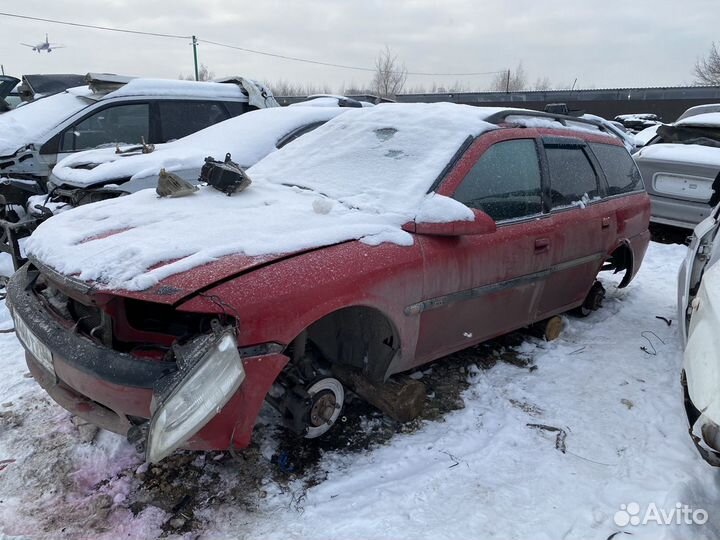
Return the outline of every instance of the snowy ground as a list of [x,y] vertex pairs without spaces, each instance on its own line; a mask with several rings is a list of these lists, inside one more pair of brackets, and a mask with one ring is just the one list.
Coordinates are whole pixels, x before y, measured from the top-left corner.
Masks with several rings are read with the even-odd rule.
[[[64,411],[49,400],[26,373],[20,348],[13,334],[0,334],[0,461],[11,460],[0,474],[0,536],[124,538],[182,537],[187,538],[514,538],[521,539],[624,538],[627,531],[634,538],[720,538],[719,473],[702,462],[687,436],[678,379],[681,356],[676,321],[669,327],[655,316],[675,319],[675,277],[684,250],[683,246],[652,244],[640,275],[629,288],[621,291],[609,286],[604,308],[584,320],[568,319],[562,337],[551,344],[516,335],[503,343],[519,344],[512,349],[496,343],[459,354],[422,375],[435,395],[427,421],[399,428],[361,405],[352,406],[364,413],[360,421],[350,417],[333,442],[302,446],[273,428],[261,424],[254,447],[234,458],[226,454],[179,454],[161,467],[145,468],[132,448],[120,437],[101,432],[90,444]],[[634,501],[643,511],[651,503],[668,510],[680,503],[707,510],[709,519],[703,526],[615,525],[614,514]],[[1,306],[0,329],[11,326],[6,309]],[[450,412],[455,391],[466,406]]]

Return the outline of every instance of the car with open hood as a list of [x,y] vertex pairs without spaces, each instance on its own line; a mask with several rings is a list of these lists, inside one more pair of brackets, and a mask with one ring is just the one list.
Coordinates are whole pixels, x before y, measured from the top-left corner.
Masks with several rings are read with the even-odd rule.
[[708,204],[712,194],[712,186],[720,171],[720,112],[711,112],[688,116],[671,124],[658,126],[656,133],[634,156],[642,174],[652,203],[651,222],[659,224],[672,226],[691,230],[710,214],[711,208]]
[[[442,104],[390,104],[348,111],[264,158],[245,172],[253,183],[230,196],[207,185],[184,197],[160,198],[151,189],[67,211],[41,224],[25,245],[30,259],[8,282],[8,303],[33,377],[61,406],[97,425],[122,434],[143,448],[148,462],[157,462],[178,448],[205,450],[247,447],[260,406],[266,401],[278,410],[285,426],[301,437],[321,437],[341,416],[348,387],[399,419],[408,419],[411,409],[388,406],[410,395],[421,404],[426,393],[396,380],[396,375],[483,341],[570,310],[588,314],[602,299],[599,271],[622,272],[621,287],[627,286],[640,267],[648,242],[649,201],[633,159],[617,138],[582,120],[518,109],[509,110]],[[399,391],[386,392],[391,384],[401,384]]]

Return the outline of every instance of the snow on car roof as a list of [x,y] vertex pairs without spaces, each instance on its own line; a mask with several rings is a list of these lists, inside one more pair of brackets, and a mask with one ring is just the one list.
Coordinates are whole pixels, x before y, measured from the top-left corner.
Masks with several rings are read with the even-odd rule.
[[112,97],[135,96],[176,96],[218,98],[244,98],[245,96],[239,85],[230,83],[205,82],[165,79],[138,78],[133,79],[116,90],[107,94],[101,99],[107,99]]
[[152,190],[144,190],[128,196],[79,207],[56,216],[41,224],[25,245],[28,254],[61,273],[94,282],[99,288],[143,290],[165,278],[234,253],[252,256],[288,253],[359,239],[372,245],[387,241],[402,245],[413,244],[412,236],[401,230],[402,224],[420,215],[443,221],[474,219],[471,210],[455,201],[426,191],[466,139],[496,127],[483,120],[496,110],[444,103],[436,104],[392,104],[363,109],[352,109],[272,154],[247,171],[254,183],[243,192],[230,197],[206,186],[192,196],[160,200]]
[[691,144],[659,143],[649,145],[642,148],[638,153],[633,156],[637,159],[648,159],[664,161],[668,161],[720,167],[720,148]]
[[[170,143],[156,145],[153,153],[124,156],[116,153],[115,148],[94,149],[74,154],[60,161],[53,170],[53,182],[58,185],[62,183],[83,187],[120,179],[133,179],[157,175],[162,167],[171,172],[176,171],[201,168],[207,155],[222,160],[227,153],[231,153],[233,161],[246,168],[252,165],[275,149],[276,144],[280,138],[298,128],[317,122],[325,122],[349,109],[336,107],[330,108],[303,107],[262,109],[250,112],[214,125]],[[87,169],[86,165],[96,165]]]
[[84,98],[93,95],[86,86],[74,88],[27,103],[0,115],[0,156],[11,155],[20,148],[25,145],[38,142],[46,133],[73,114],[87,107],[91,102]]
[[703,113],[687,117],[680,120],[676,121],[674,125],[679,126],[716,127],[720,127],[720,112],[712,112],[708,113]]

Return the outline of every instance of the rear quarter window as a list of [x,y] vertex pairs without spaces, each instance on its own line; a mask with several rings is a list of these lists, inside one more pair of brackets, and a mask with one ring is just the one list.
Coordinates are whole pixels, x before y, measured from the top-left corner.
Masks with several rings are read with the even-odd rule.
[[551,194],[551,208],[560,208],[573,205],[587,198],[591,200],[599,196],[598,177],[592,165],[581,146],[546,146],[545,150],[550,174]]
[[644,189],[642,178],[635,162],[625,148],[611,145],[595,143],[591,143],[590,146],[605,174],[608,184],[608,195],[614,195],[636,191]]

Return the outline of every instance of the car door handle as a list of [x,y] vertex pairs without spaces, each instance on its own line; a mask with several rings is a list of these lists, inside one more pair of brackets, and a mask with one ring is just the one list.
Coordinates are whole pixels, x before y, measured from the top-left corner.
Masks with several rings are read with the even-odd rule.
[[535,252],[544,252],[549,250],[550,243],[550,239],[548,238],[539,238],[535,240],[534,244],[535,248]]
[[609,217],[603,217],[601,221],[601,225],[603,229],[611,227],[610,226],[611,222],[611,218]]

